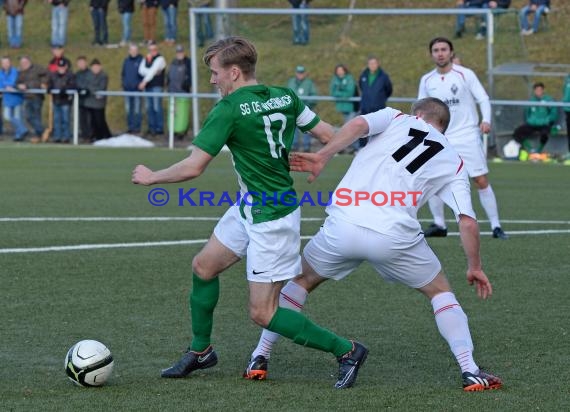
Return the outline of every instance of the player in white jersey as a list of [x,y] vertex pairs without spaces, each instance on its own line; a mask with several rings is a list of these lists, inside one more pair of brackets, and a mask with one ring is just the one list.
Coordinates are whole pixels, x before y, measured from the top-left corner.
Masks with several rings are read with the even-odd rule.
[[[309,181],[314,180],[333,155],[361,137],[369,136],[369,143],[358,154],[335,191],[323,226],[307,245],[303,253],[303,272],[281,290],[280,305],[295,310],[301,310],[310,292],[327,279],[342,279],[353,271],[364,261],[368,261],[382,277],[388,280],[400,282],[421,292],[431,300],[436,322],[441,334],[448,343],[460,366],[465,392],[500,388],[502,383],[499,378],[479,369],[473,358],[473,346],[466,316],[456,299],[442,270],[440,262],[426,242],[416,217],[417,211],[429,198],[436,195],[442,198],[455,212],[468,263],[467,280],[476,287],[478,295],[484,299],[492,295],[492,286],[482,269],[479,251],[479,231],[471,203],[469,184],[463,161],[442,133],[449,123],[449,111],[444,102],[434,98],[425,98],[412,105],[413,116],[388,108],[350,120],[323,149],[314,154],[296,153],[291,162],[292,170],[312,172]],[[244,374],[248,379],[265,379],[271,347],[279,336],[264,329],[259,343]],[[415,196],[390,196],[394,193],[415,193]],[[347,195],[350,189],[352,197],[350,204]]]
[[[453,45],[449,39],[439,37],[432,40],[429,45],[429,49],[436,68],[422,76],[419,87],[418,98],[435,97],[445,102],[449,107],[451,115],[450,124],[446,132],[446,136],[463,159],[468,173],[477,187],[481,203],[489,219],[494,238],[508,239],[500,224],[496,198],[492,188],[487,179],[488,168],[479,133],[489,133],[491,129],[491,108],[488,95],[472,70],[453,63]],[[435,222],[425,232],[425,237],[443,237],[447,235],[447,229],[445,224],[443,203],[441,199],[434,197],[429,200],[429,206]],[[483,118],[480,124],[477,109],[478,104]]]

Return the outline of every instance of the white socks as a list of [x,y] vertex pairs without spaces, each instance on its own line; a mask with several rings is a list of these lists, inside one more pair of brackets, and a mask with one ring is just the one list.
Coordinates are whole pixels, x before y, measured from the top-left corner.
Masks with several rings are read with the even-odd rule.
[[428,201],[429,208],[432,214],[435,224],[443,228],[447,227],[445,222],[444,211],[444,202],[440,198],[436,196],[432,196]]
[[[300,312],[304,305],[308,295],[308,292],[302,287],[290,280],[283,288],[280,293],[279,302],[279,306],[285,308]],[[281,335],[277,334],[266,329],[263,329],[260,339],[256,348],[251,355],[251,359],[253,359],[257,356],[261,355],[267,359],[269,359],[273,345]]]
[[495,195],[490,184],[484,189],[478,190],[480,201],[490,221],[491,229],[493,229],[500,226],[499,216],[497,203]]
[[442,337],[446,340],[460,367],[462,373],[465,372],[477,373],[478,367],[475,363],[472,355],[473,349],[473,345],[468,325],[467,317],[452,292],[446,292],[436,295],[431,301],[437,326]]

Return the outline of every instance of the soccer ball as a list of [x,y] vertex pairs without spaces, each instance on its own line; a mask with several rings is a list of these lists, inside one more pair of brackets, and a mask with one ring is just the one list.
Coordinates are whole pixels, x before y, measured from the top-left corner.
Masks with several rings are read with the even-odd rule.
[[71,381],[78,385],[87,387],[100,386],[104,384],[112,373],[114,363],[112,355],[109,349],[103,343],[93,340],[82,340],[71,347],[66,355],[64,364],[66,373]]

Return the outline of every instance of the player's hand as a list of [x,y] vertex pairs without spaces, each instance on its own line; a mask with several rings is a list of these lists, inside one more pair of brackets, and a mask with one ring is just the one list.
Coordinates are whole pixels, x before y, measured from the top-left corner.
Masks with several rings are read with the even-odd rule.
[[324,167],[326,163],[322,158],[323,157],[315,153],[301,153],[295,152],[291,154],[290,161],[290,165],[291,171],[304,172],[309,172],[310,174],[307,180],[310,184],[317,178]]
[[475,285],[476,290],[478,295],[481,299],[486,299],[492,295],[492,287],[490,281],[482,270],[467,270],[467,280],[470,285]]
[[148,186],[153,184],[153,173],[150,169],[143,165],[137,165],[132,173],[132,183],[137,184]]
[[487,122],[481,122],[480,127],[481,132],[484,133],[490,133],[491,129],[491,125]]

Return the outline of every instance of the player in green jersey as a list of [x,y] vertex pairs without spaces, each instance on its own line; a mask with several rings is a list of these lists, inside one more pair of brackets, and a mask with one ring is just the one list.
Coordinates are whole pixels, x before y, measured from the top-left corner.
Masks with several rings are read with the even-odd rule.
[[309,132],[325,143],[333,136],[333,129],[313,112],[289,89],[258,84],[255,75],[257,56],[255,48],[248,40],[238,37],[231,37],[216,42],[207,49],[203,60],[211,72],[210,82],[218,87],[223,98],[212,109],[194,143],[196,147],[187,158],[163,170],[153,171],[142,165],[137,165],[132,174],[132,183],[146,185],[181,182],[199,177],[225,144],[230,149],[243,198],[239,206],[230,207],[215,227],[214,232],[204,247],[192,260],[193,278],[190,300],[193,340],[185,355],[173,366],[162,371],[162,376],[168,378],[182,378],[195,370],[208,368],[217,364],[217,356],[211,345],[213,314],[219,295],[219,274],[245,257],[249,287],[249,306],[251,319],[261,326],[288,338],[297,343],[334,354],[339,362],[339,374],[335,388],[347,388],[354,384],[358,370],[366,358],[368,350],[361,344],[341,337],[315,324],[302,314],[279,306],[280,291],[285,281],[301,273],[300,242],[300,211],[295,202],[283,201],[285,196],[294,196],[293,181],[289,173],[288,156],[296,127]]

